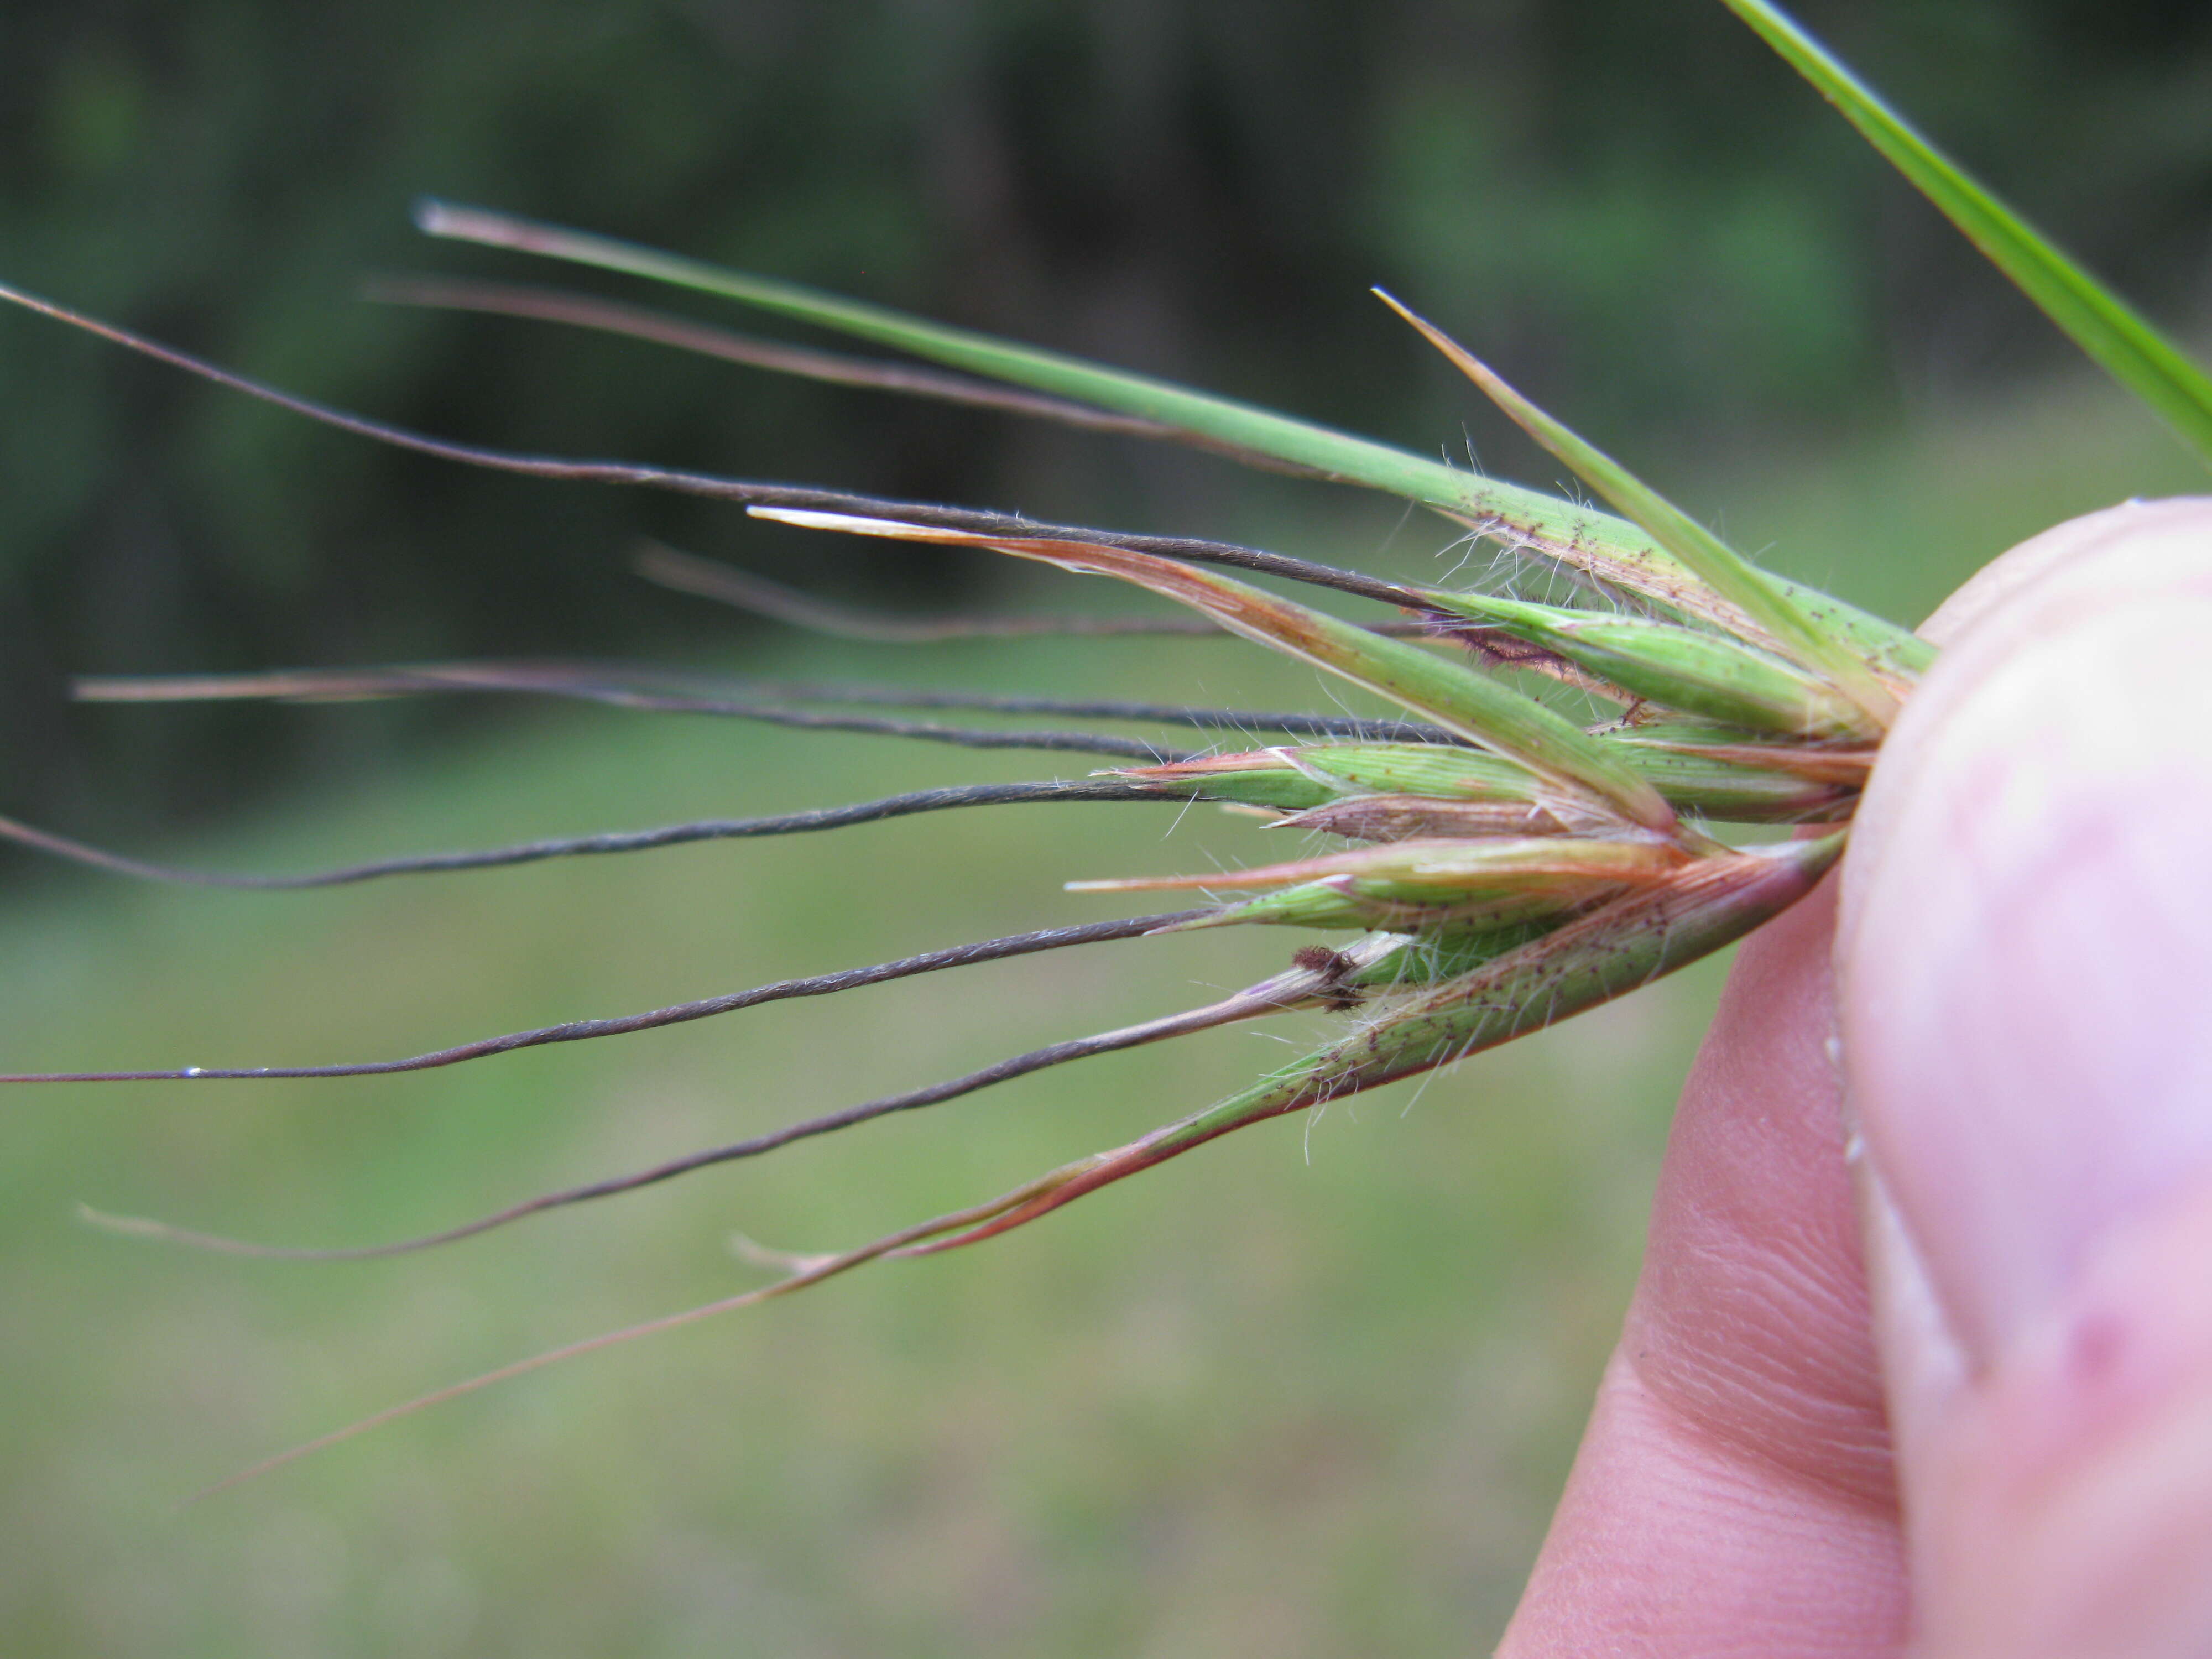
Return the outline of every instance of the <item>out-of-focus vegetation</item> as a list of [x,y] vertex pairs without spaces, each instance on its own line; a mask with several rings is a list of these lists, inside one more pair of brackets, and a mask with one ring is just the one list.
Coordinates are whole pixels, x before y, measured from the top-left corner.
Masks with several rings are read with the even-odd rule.
[[[1419,446],[1460,449],[1470,400],[1362,290],[1386,283],[1663,483],[1681,462],[1785,433],[1836,435],[2056,356],[2040,322],[1720,7],[1673,0],[663,0],[501,6],[454,0],[302,8],[265,0],[22,0],[0,11],[0,265],[10,278],[329,399],[487,442],[600,453],[1190,531],[1237,528],[1240,487],[1207,463],[832,392],[551,329],[354,305],[366,270],[512,268],[414,239],[404,209],[426,191],[578,223],[1177,375]],[[328,746],[252,713],[143,720],[68,715],[58,691],[66,672],[654,647],[698,630],[699,612],[627,579],[619,552],[641,527],[826,584],[901,593],[977,580],[976,567],[794,541],[695,504],[483,478],[323,434],[21,316],[0,331],[0,751],[9,807],[118,834],[221,809],[300,766],[348,771],[423,735],[411,717]],[[2182,0],[1887,0],[1807,8],[1808,18],[1981,172],[2159,313],[2185,317],[2205,305],[2212,186],[2212,14]],[[1471,438],[1486,463],[1548,478],[1553,471],[1485,415]]]
[[[267,1450],[472,1369],[757,1279],[720,1249],[728,1228],[798,1249],[838,1244],[970,1198],[1222,1093],[1278,1051],[1248,1032],[1114,1058],[422,1258],[363,1266],[247,1263],[173,1254],[73,1227],[74,1200],[274,1240],[344,1243],[387,1237],[1191,1000],[1279,966],[1287,937],[1218,934],[1113,945],[408,1079],[17,1093],[0,1126],[0,1650],[44,1655],[1332,1654],[1464,1652],[1493,1636],[1528,1563],[1627,1291],[1653,1160],[1717,971],[1708,968],[1449,1075],[1227,1142],[980,1251],[884,1268],[709,1328],[587,1361],[422,1417],[183,1514],[174,1500]],[[457,434],[1210,532],[1425,575],[1440,537],[1389,512],[1159,452],[811,390],[539,328],[352,307],[364,269],[503,269],[411,239],[404,205],[424,190],[562,218],[1159,370],[1419,445],[1457,444],[1471,403],[1360,292],[1386,281],[1775,565],[1909,618],[2011,539],[2121,495],[2203,488],[2203,473],[2148,420],[2069,367],[2021,304],[1714,6],[804,3],[674,6],[13,5],[0,14],[0,270],[311,393]],[[620,556],[642,529],[853,598],[1065,605],[1070,587],[780,533],[687,504],[477,477],[312,430],[20,317],[0,317],[0,740],[9,810],[229,867],[295,867],[355,855],[837,802],[945,780],[1044,775],[1048,764],[614,714],[453,716],[428,708],[66,713],[61,675],[515,651],[668,651],[744,672],[1326,705],[1311,678],[1226,642],[1006,644],[873,655],[799,644],[638,586]],[[161,892],[73,874],[18,882],[0,925],[0,1048],[10,1066],[348,1059],[690,996],[1109,910],[1060,880],[1258,856],[1248,823],[1121,805],[952,814],[812,837],[289,896]],[[2197,6],[1960,3],[1806,9],[1848,53],[2010,195],[2168,318],[2205,302],[2212,33]],[[1473,429],[1485,462],[1551,477],[1488,422]],[[192,841],[156,829],[247,807]]]

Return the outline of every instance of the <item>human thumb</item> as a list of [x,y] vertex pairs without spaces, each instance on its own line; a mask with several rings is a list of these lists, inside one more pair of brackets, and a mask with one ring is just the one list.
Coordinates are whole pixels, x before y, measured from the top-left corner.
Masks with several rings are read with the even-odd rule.
[[1836,948],[1839,1058],[1857,1146],[1877,1323],[1899,1462],[1918,1650],[1932,1656],[2212,1655],[2212,498],[2127,506],[2072,523],[2014,550],[1941,617],[1954,636],[1890,737],[1853,832]]

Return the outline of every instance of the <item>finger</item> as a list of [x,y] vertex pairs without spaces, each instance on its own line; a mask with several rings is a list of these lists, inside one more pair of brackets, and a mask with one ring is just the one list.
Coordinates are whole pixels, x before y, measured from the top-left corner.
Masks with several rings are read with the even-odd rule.
[[1653,1656],[1890,1654],[1899,1645],[1904,1617],[1903,1573],[1886,1431],[1868,1319],[1853,1194],[1838,1127],[1829,969],[1832,895],[1819,892],[1745,944],[1682,1099],[1659,1182],[1644,1269],[1559,1510],[1502,1652],[1515,1656],[1628,1652]]
[[1838,990],[1849,1097],[1867,1146],[1869,1224],[1922,1642],[1930,1654],[2201,1655],[2212,1648],[2212,500],[2130,507],[2066,526],[2014,556],[2009,580],[1978,596],[1985,609],[1948,649],[1891,736],[1858,822],[1845,878]]

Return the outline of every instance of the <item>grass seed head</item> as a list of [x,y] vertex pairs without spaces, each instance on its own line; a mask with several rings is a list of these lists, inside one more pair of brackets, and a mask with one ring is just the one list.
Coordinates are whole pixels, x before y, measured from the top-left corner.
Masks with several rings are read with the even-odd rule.
[[[1624,516],[1493,481],[1392,447],[1146,377],[555,226],[430,203],[419,216],[427,232],[675,284],[904,351],[974,380],[745,343],[595,301],[472,289],[424,297],[652,337],[807,375],[900,389],[1200,447],[1264,466],[1380,490],[1644,608],[1634,617],[1403,585],[1246,547],[1033,524],[1013,517],[651,467],[472,449],[307,403],[3,286],[9,301],[314,419],[403,447],[534,476],[675,490],[818,529],[980,548],[1133,583],[1193,609],[1212,626],[1324,670],[1396,705],[1411,722],[1244,721],[1237,711],[1091,710],[1099,716],[1344,739],[1200,757],[1111,736],[929,726],[529,675],[376,671],[386,690],[500,690],[967,744],[1071,750],[1143,761],[1097,782],[957,787],[819,812],[395,860],[305,878],[243,878],[146,866],[0,819],[0,836],[143,878],[293,887],[745,836],[805,832],[916,811],[1044,800],[1214,800],[1356,845],[1244,871],[1075,883],[1085,890],[1190,890],[1255,896],[1169,915],[1007,938],[641,1015],[544,1028],[395,1061],[336,1066],[72,1074],[24,1081],[324,1075],[424,1069],[1051,948],[1243,921],[1364,932],[1350,943],[1302,946],[1289,968],[1220,1002],[1018,1055],[975,1073],[526,1204],[393,1249],[443,1242],[557,1206],[622,1192],[1073,1060],[1295,1007],[1358,1010],[1352,1030],[1213,1105],[1000,1194],[838,1254],[775,1258],[788,1276],[763,1289],[526,1361],[413,1403],[424,1405],[573,1354],[796,1291],[866,1262],[977,1243],[1237,1129],[1464,1058],[1626,993],[1735,939],[1803,896],[1843,851],[1848,831],[1742,848],[1717,839],[1710,823],[1849,823],[1887,726],[1935,653],[1907,629],[1763,571],[1395,299],[1401,315]],[[1726,0],[2098,361],[2212,457],[2212,379],[1973,182],[1765,0]],[[1380,632],[1219,573],[1225,565],[1401,606],[1415,636]],[[1618,702],[1617,718],[1586,730],[1525,685],[1525,669]]]

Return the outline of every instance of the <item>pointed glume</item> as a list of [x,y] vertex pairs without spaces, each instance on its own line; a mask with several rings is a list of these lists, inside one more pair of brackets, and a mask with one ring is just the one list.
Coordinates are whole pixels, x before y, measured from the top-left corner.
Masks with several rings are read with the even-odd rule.
[[1553,456],[1574,469],[1595,491],[1741,615],[1746,625],[1728,631],[1771,645],[1784,658],[1826,680],[1863,712],[1876,732],[1885,730],[1897,712],[1898,697],[1875,673],[1872,663],[1818,612],[1761,573],[1711,531],[1520,393],[1486,363],[1383,289],[1370,290],[1474,382],[1498,407]]

